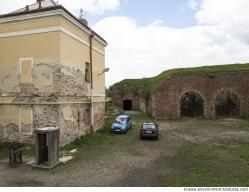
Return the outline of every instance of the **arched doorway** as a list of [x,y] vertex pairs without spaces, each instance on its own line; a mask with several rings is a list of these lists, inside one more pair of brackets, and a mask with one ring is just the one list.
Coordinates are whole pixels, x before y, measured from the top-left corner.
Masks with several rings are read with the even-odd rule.
[[224,91],[220,93],[219,93],[216,98],[215,101],[215,113],[217,117],[228,117],[239,116],[240,114],[240,101],[236,94],[230,91]]
[[202,98],[198,93],[192,92],[186,92],[182,97],[180,102],[181,106],[181,117],[203,117],[204,115],[204,102]]
[[123,103],[123,109],[126,111],[132,111],[133,109],[133,104],[132,100],[124,100]]

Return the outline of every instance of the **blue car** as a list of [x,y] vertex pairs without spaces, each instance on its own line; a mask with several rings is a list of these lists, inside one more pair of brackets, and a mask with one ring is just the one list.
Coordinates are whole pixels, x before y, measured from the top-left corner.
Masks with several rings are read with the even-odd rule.
[[131,130],[132,126],[132,121],[130,116],[128,115],[121,115],[117,117],[115,123],[112,124],[112,133],[127,133],[130,128]]

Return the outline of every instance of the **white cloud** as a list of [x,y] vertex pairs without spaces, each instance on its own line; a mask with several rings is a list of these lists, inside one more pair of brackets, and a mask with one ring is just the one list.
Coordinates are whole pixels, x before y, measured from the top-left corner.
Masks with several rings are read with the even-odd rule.
[[133,18],[123,17],[114,17],[106,18],[98,22],[93,28],[105,38],[109,44],[107,48],[106,65],[112,69],[107,76],[107,83],[110,85],[125,78],[141,78],[155,75],[167,69],[173,68],[223,64],[236,63],[244,63],[249,62],[249,16],[248,12],[249,8],[249,0],[203,0],[201,7],[197,11],[196,16],[198,24],[192,27],[180,29],[168,27],[161,23],[155,22],[147,26],[139,26]]
[[74,12],[74,13],[81,8],[86,11],[92,14],[93,15],[97,15],[102,14],[106,11],[109,11],[117,9],[120,4],[119,0],[73,0],[73,2],[68,0],[60,0],[59,2],[67,8]]
[[249,1],[247,0],[204,0],[199,11],[196,14],[198,22],[201,24],[241,24],[242,22],[249,21],[249,11],[248,13],[249,5]]
[[[97,15],[102,14],[106,11],[109,11],[117,9],[120,4],[119,0],[70,0],[59,0],[59,4],[61,4],[71,11],[72,12],[76,14],[79,13],[79,9],[81,9],[81,8],[87,12],[93,15]],[[32,4],[36,2],[36,0],[0,0],[0,14],[7,13],[28,5]]]
[[32,0],[21,0],[23,1],[17,0],[0,0],[0,14],[3,14],[11,12],[23,7],[27,5],[32,4],[36,1]]

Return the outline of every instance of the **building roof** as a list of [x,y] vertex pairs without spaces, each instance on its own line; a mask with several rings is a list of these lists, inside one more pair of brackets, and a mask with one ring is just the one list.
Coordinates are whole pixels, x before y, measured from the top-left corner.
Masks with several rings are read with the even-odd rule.
[[119,94],[124,95],[131,93],[132,93],[139,96],[146,97],[147,97],[152,94],[153,91],[160,87],[160,86],[164,81],[173,76],[180,75],[202,75],[213,76],[217,74],[224,73],[240,73],[242,72],[249,73],[249,64],[230,64],[228,65],[224,65],[208,66],[189,68],[185,68],[173,69],[165,71],[158,75],[154,77],[149,78],[137,79],[126,79],[120,82],[115,84],[111,87],[112,91],[115,89]]
[[26,6],[11,13],[19,13],[24,12],[28,10],[31,10],[29,11],[43,8],[54,7],[59,5],[52,0],[40,0],[42,1],[37,1],[37,2],[31,5]]
[[91,33],[92,33],[96,36],[106,45],[107,45],[107,42],[99,35],[95,32],[85,23],[81,21],[77,18],[63,6],[56,3],[52,0],[42,0],[38,2],[31,5],[27,5],[26,7],[19,9],[13,12],[1,15],[0,14],[0,19],[2,19],[16,17],[24,15],[28,15],[38,13],[47,12],[55,10],[61,10],[68,14],[69,16],[79,24],[86,29]]

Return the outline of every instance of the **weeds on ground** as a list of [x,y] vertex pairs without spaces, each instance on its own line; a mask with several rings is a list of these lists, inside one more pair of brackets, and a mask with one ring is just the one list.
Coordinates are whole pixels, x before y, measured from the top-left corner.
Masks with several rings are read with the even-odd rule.
[[249,170],[249,156],[248,152],[249,148],[249,143],[237,143],[236,148],[232,147],[228,145],[218,144],[191,144],[187,145],[180,149],[179,153],[174,157],[165,160],[165,164],[166,163],[171,166],[173,171],[164,178],[162,184],[163,186],[180,187],[188,186],[197,187],[204,186],[209,187],[228,186],[243,186],[247,187],[249,184],[249,172],[245,170]]

